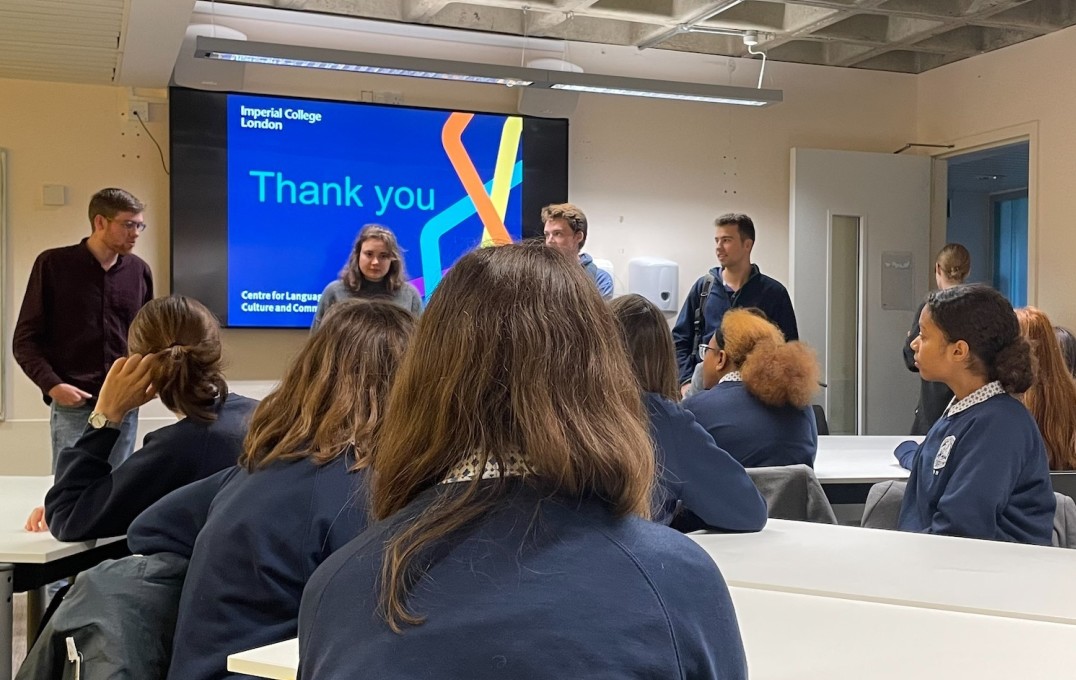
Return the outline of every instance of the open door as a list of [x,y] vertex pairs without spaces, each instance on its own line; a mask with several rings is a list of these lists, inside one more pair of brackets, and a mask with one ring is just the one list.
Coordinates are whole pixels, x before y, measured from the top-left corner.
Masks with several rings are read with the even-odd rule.
[[821,398],[832,434],[896,435],[909,433],[918,396],[919,377],[904,366],[901,350],[919,302],[925,297],[932,268],[929,239],[931,159],[927,157],[812,149],[793,149],[791,156],[790,255],[790,287],[801,339],[817,350],[827,386]]

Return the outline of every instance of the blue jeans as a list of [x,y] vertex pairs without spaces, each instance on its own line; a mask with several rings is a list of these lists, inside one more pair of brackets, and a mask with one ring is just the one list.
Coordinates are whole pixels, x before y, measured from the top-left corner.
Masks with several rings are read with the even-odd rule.
[[[88,419],[95,406],[89,403],[79,407],[64,407],[54,401],[51,405],[50,424],[52,443],[52,469],[55,474],[59,452],[74,445],[81,436],[88,425]],[[133,451],[137,434],[138,409],[129,412],[124,418],[120,436],[113,448],[108,461],[114,468],[127,459]]]

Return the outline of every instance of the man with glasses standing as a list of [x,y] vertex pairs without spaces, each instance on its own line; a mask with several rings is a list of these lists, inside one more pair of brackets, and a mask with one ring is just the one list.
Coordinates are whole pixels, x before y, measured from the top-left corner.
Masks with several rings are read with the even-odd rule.
[[[74,245],[47,250],[40,254],[33,265],[13,337],[13,355],[24,372],[38,386],[51,410],[50,423],[54,471],[59,451],[74,444],[86,428],[105,377],[114,360],[127,354],[127,332],[138,310],[153,297],[152,275],[147,263],[131,253],[139,236],[145,229],[142,203],[128,191],[109,187],[94,194],[89,205],[90,236]],[[118,424],[94,418],[95,426],[117,427],[122,433],[108,460],[114,468],[133,452],[137,426],[137,409]]]

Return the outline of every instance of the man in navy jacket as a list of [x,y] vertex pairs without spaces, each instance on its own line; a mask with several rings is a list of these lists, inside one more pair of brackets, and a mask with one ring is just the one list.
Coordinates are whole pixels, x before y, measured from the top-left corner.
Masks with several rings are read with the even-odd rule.
[[689,385],[698,362],[698,346],[707,342],[721,322],[725,312],[734,307],[756,307],[781,329],[787,341],[799,340],[795,315],[788,292],[781,283],[761,273],[758,266],[751,263],[751,253],[755,240],[755,229],[752,219],[745,214],[730,213],[720,216],[715,222],[715,250],[720,266],[713,268],[696,282],[688,294],[672,332],[675,343],[680,383],[684,392]]

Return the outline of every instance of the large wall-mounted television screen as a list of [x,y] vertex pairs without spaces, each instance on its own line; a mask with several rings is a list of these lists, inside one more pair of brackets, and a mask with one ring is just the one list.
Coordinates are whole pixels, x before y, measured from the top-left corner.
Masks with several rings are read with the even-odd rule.
[[541,235],[540,210],[544,204],[567,201],[568,120],[372,104],[200,91],[173,87],[170,94],[172,291],[200,299],[229,327],[309,328],[321,293],[346,264],[358,231],[368,223],[382,224],[394,232],[403,251],[407,279],[427,299],[448,269],[463,254],[475,248]]

